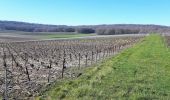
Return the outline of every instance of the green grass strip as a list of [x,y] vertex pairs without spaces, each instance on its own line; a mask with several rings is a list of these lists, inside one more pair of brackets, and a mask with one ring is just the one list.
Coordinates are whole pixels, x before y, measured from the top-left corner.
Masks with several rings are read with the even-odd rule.
[[95,36],[97,34],[83,34],[79,33],[79,34],[74,33],[70,34],[72,33],[69,34],[65,33],[61,34],[63,33],[59,34],[55,34],[45,35],[41,37],[47,39],[60,38],[75,38],[82,37],[91,36]]

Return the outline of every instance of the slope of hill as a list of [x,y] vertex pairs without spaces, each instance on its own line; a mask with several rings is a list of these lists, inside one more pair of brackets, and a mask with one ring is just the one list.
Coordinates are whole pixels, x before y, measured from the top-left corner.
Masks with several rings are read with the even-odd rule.
[[87,100],[85,99],[92,100],[107,100],[112,99],[119,100],[150,100],[154,99],[163,100],[168,100],[170,97],[169,89],[170,90],[170,62],[169,63],[170,56],[170,52],[167,48],[163,40],[160,36],[156,35],[152,35],[145,38],[143,42],[131,48],[126,50],[117,56],[110,59],[95,67],[87,69],[87,72],[75,80],[69,81],[63,81],[59,82],[48,91],[44,95],[50,100],[60,99],[73,100]]

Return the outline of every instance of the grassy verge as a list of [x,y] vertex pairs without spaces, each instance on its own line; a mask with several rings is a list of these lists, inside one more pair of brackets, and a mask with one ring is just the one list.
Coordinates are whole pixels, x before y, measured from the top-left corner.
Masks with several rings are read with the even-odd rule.
[[88,69],[82,76],[75,80],[71,81],[67,80],[59,82],[51,89],[45,93],[49,100],[63,99],[68,100],[111,100],[109,99],[118,100],[151,100],[155,99],[162,100],[168,100],[170,97],[170,52],[163,41],[163,38],[157,35],[152,35],[145,38],[144,41],[131,48],[124,51],[120,54],[102,63],[98,66]]
[[91,36],[95,36],[97,34],[88,34],[74,33],[68,33],[70,34],[64,33],[66,34],[63,33],[61,34],[51,34],[42,36],[42,38],[48,38],[46,39],[55,38],[75,38],[80,37]]

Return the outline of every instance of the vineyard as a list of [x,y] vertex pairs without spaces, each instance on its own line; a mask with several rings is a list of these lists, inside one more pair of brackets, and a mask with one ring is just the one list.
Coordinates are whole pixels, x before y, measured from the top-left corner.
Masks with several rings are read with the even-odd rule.
[[129,36],[125,37],[110,37],[90,39],[81,39],[59,40],[33,41],[19,42],[0,43],[0,54],[1,58],[0,61],[0,95],[5,98],[13,98],[18,99],[18,97],[22,98],[36,96],[42,88],[46,86],[46,85],[63,78],[74,78],[78,77],[82,74],[81,70],[84,67],[90,66],[99,62],[107,58],[112,56],[125,49],[130,47],[136,43],[140,41],[143,36]]

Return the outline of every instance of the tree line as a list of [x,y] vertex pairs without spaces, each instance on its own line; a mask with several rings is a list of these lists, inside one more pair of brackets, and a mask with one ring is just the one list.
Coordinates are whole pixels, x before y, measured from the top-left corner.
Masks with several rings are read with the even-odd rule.
[[85,33],[87,34],[92,33],[96,33],[100,35],[106,35],[123,34],[133,34],[148,33],[153,32],[166,33],[170,32],[170,27],[166,26],[156,25],[149,25],[131,24],[122,24],[104,25],[92,25],[76,26],[58,25],[50,25],[42,24],[28,23],[24,22],[10,21],[0,21],[0,31],[12,30],[16,31],[33,32],[70,32]]

